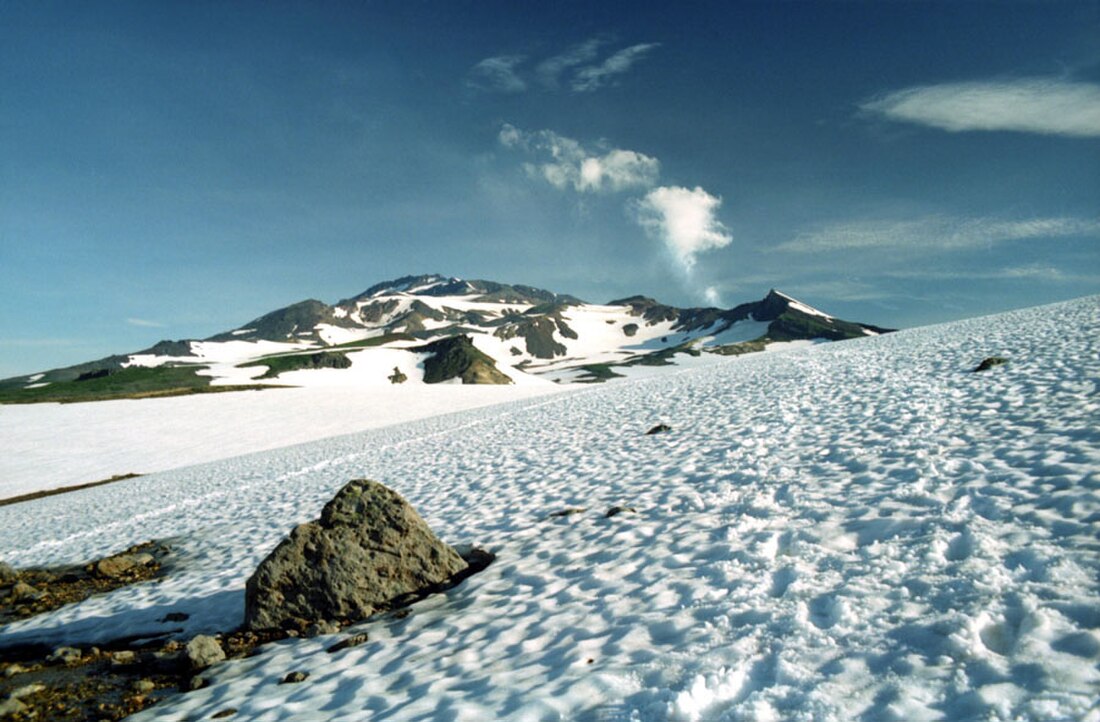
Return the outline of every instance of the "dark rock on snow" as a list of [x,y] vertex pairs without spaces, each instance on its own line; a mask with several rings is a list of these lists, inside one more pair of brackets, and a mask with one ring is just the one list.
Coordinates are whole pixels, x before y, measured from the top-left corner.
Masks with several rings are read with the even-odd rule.
[[405,499],[382,484],[369,480],[355,480],[346,485],[323,509],[320,520],[299,525],[259,566],[246,585],[245,629],[255,630],[274,629],[300,625],[302,621],[357,620],[390,606],[396,599],[440,585],[467,568],[467,564],[452,548],[439,540]]
[[581,514],[587,511],[587,508],[579,507],[571,507],[559,511],[553,512],[548,515],[548,518],[556,518],[565,517],[577,514]]
[[289,673],[281,680],[279,684],[291,684],[303,682],[309,677],[309,673],[298,671],[294,671]]
[[368,633],[359,633],[346,638],[328,648],[327,652],[331,654],[336,653],[351,648],[359,646],[369,641]]
[[653,435],[668,432],[672,430],[670,426],[662,423],[655,426],[650,429],[646,432],[646,435]]
[[985,371],[1000,365],[1008,363],[1008,358],[994,356],[983,359],[977,367],[973,369],[973,373]]
[[605,514],[605,518],[611,518],[623,513],[636,513],[636,509],[634,507],[626,506],[611,506]]

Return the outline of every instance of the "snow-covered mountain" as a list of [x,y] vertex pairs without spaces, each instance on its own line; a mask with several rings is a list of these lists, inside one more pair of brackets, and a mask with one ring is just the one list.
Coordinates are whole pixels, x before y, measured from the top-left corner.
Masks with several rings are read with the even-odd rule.
[[381,283],[333,305],[310,299],[270,312],[238,328],[201,340],[163,341],[146,350],[0,382],[6,401],[22,392],[30,399],[99,388],[134,394],[198,390],[208,386],[273,385],[305,386],[456,382],[508,384],[600,381],[633,373],[640,367],[662,366],[709,354],[742,354],[785,345],[877,335],[887,329],[840,320],[774,290],[761,300],[731,308],[675,308],[639,295],[601,305],[527,286],[422,274]]

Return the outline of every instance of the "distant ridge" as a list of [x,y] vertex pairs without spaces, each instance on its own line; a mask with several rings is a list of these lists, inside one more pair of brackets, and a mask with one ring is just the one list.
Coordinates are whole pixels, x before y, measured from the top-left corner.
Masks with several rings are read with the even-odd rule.
[[[0,402],[74,401],[287,385],[416,383],[548,383],[597,382],[638,373],[642,369],[681,364],[686,359],[702,359],[763,351],[778,344],[835,341],[885,333],[891,329],[839,319],[772,288],[762,299],[728,308],[677,308],[640,294],[595,305],[573,296],[524,285],[423,274],[381,282],[333,305],[312,298],[271,311],[239,327],[201,340],[164,340],[144,350],[0,381]],[[447,354],[446,363],[439,363],[438,354]]]

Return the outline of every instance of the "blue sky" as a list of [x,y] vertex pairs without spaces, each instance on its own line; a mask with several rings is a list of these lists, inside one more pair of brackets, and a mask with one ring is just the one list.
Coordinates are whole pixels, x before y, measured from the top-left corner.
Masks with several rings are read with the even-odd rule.
[[0,2],[0,378],[147,347],[161,338],[203,338],[305,297],[334,302],[390,277],[427,272],[535,285],[597,301],[640,292],[677,305],[734,305],[778,288],[848,319],[907,327],[1100,293],[1100,3],[466,3]]

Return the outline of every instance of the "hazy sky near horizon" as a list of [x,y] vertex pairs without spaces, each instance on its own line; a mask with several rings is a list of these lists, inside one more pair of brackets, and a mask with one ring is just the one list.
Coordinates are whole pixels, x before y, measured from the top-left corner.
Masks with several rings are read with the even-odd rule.
[[902,328],[1100,293],[1100,2],[593,3],[417,2],[65,2],[0,0],[0,379],[147,347],[161,338],[203,338],[307,297],[335,303],[389,277],[428,272],[533,285],[599,302],[639,292],[676,305],[730,305],[760,298],[771,286],[846,318]]

